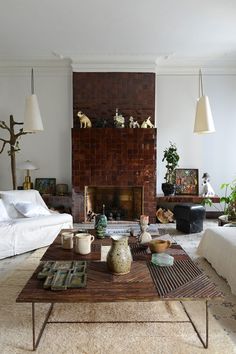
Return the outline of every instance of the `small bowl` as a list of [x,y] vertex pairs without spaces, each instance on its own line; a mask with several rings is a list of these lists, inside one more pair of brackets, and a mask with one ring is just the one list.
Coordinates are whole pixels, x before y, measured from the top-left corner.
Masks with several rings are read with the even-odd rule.
[[163,240],[159,239],[157,240],[153,240],[148,243],[149,248],[152,253],[159,253],[163,252],[168,248],[171,246],[171,241],[167,240]]

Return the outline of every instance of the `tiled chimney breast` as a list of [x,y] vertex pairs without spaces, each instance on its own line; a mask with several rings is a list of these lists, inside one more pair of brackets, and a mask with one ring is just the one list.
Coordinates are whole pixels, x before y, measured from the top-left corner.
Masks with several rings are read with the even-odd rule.
[[[85,186],[115,186],[119,187],[130,186],[142,186],[144,193],[143,212],[149,216],[151,222],[155,222],[156,200],[156,128],[150,128],[111,128],[116,107],[119,108],[119,112],[128,120],[131,115],[140,122],[150,115],[154,122],[155,98],[155,74],[145,73],[73,73],[74,117],[74,127],[72,131],[72,178],[73,200],[73,216],[75,222],[84,221],[84,194]],[[77,113],[80,110],[92,119],[93,128],[79,129]],[[98,128],[100,122],[105,119],[108,123],[107,128]]]

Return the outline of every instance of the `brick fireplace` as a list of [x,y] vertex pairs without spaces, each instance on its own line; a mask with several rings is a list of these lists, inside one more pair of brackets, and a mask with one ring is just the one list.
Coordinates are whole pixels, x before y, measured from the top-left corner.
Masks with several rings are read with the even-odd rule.
[[[141,123],[147,116],[151,116],[154,122],[155,94],[155,75],[148,73],[73,73],[73,91],[74,127],[72,131],[72,183],[73,205],[73,217],[75,222],[86,221],[86,216],[90,208],[95,212],[102,212],[102,204],[105,204],[105,212],[109,218],[111,212],[114,219],[129,220],[136,220],[142,212],[149,215],[151,223],[155,221],[156,203],[156,128],[140,129],[128,128],[128,119],[131,115]],[[89,129],[79,129],[77,113],[80,109],[91,118],[93,127]],[[113,127],[113,117],[117,107],[126,119],[126,127],[121,129]]]

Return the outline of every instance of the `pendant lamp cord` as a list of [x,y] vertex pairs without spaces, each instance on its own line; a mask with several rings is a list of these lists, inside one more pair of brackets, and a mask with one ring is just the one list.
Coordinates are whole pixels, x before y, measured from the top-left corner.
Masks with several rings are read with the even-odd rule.
[[199,98],[203,96],[204,95],[203,90],[203,85],[202,76],[202,72],[200,68],[199,73]]
[[33,96],[34,92],[34,76],[33,69],[32,67],[31,74],[31,93]]

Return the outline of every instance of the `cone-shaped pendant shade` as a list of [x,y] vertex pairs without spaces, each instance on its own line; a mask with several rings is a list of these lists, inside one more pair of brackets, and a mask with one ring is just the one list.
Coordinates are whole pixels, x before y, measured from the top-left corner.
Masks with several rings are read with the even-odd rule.
[[35,94],[33,94],[27,97],[26,96],[25,113],[24,124],[23,131],[26,132],[30,132],[43,131],[43,126],[40,112],[37,97]]
[[194,133],[202,134],[215,132],[214,122],[213,119],[209,102],[208,96],[202,96],[198,99],[197,103],[195,120],[194,129]]
[[32,67],[31,74],[31,95],[27,97],[26,96],[25,113],[24,124],[23,131],[26,132],[31,132],[44,131],[40,112],[37,97],[34,92],[34,74],[33,69]]

